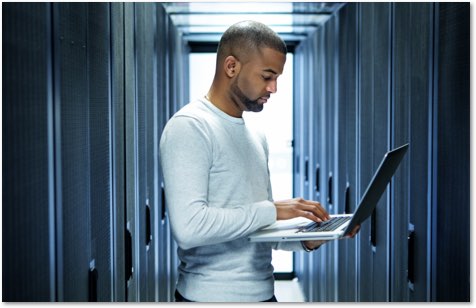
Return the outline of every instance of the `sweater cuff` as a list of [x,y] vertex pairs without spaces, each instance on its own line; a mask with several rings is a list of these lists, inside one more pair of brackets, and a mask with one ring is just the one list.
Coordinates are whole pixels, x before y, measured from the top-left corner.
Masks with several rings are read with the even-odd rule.
[[255,203],[257,209],[256,213],[257,217],[257,221],[259,221],[260,227],[264,227],[272,224],[276,222],[277,220],[277,213],[276,208],[273,202],[266,200],[267,201],[263,201]]

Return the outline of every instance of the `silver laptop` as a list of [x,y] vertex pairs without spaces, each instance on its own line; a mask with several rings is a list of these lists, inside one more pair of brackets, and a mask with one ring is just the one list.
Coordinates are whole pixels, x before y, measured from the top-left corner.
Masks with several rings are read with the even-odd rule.
[[408,143],[388,152],[384,155],[383,159],[364,193],[354,214],[329,215],[332,217],[327,222],[317,223],[306,218],[300,217],[287,220],[280,220],[273,224],[257,231],[251,234],[248,239],[252,242],[266,242],[289,241],[314,240],[329,240],[341,238],[349,234],[355,227],[363,222],[371,215],[379,200],[403,158],[408,148]]

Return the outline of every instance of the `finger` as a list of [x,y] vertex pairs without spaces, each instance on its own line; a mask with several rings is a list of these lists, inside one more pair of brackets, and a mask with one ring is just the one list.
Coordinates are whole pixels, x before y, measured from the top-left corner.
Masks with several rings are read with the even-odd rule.
[[329,214],[325,209],[319,202],[310,200],[304,200],[304,204],[311,206],[315,208],[320,212],[320,216],[322,216],[328,219],[330,219],[330,215]]
[[294,212],[294,217],[303,217],[315,222],[321,222],[324,221],[320,218],[316,216],[312,213],[308,211],[295,209]]
[[355,237],[355,235],[359,232],[360,228],[360,225],[357,225],[352,231],[353,236],[351,237]]
[[303,210],[311,213],[323,221],[326,221],[331,218],[330,217],[328,213],[322,207],[313,205],[305,204],[301,204],[297,206],[300,210]]
[[357,234],[360,229],[360,225],[356,225],[358,226],[355,226],[353,230],[349,233],[348,237],[353,238],[354,238],[356,234]]
[[300,210],[298,215],[309,219],[315,222],[322,222],[326,220],[326,219],[319,216],[317,216],[312,212],[304,210]]

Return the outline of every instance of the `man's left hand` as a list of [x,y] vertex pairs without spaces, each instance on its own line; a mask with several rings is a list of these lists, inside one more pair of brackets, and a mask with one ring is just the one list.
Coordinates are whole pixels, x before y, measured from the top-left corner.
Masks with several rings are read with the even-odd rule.
[[[313,250],[318,248],[322,245],[328,242],[328,240],[317,240],[315,241],[304,241],[304,244],[308,249]],[[360,231],[360,225],[357,225],[352,231],[349,235],[348,235],[343,238],[354,238],[356,234]]]

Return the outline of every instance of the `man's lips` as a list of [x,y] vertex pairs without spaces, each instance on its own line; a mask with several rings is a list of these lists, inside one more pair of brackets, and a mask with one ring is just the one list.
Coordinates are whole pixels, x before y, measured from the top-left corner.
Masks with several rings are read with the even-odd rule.
[[260,97],[259,99],[259,102],[264,104],[265,103],[267,102],[270,97],[268,96],[264,97]]

